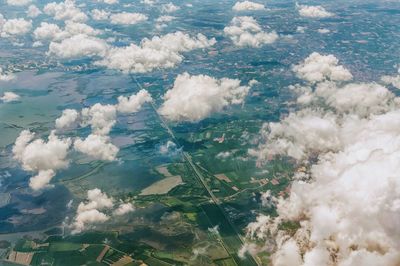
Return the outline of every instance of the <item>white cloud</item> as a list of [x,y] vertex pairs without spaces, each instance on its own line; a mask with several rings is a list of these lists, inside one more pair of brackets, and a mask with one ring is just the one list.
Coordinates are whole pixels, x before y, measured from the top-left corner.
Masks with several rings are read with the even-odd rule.
[[50,15],[54,17],[54,19],[59,20],[68,20],[78,22],[82,22],[87,20],[87,17],[85,13],[81,11],[78,7],[75,6],[75,2],[72,0],[66,0],[63,2],[58,3],[54,2],[46,4],[43,10],[48,15]]
[[176,7],[173,3],[169,2],[171,3],[165,4],[162,6],[162,12],[169,13],[175,12],[179,10],[181,8],[177,6]]
[[5,37],[5,38],[13,36],[18,36],[23,35],[27,33],[31,30],[32,26],[32,22],[24,19],[23,18],[13,19],[4,20],[4,22],[2,25],[1,20],[2,16],[0,14],[0,27],[1,37]]
[[240,85],[240,80],[224,78],[219,80],[205,75],[192,76],[187,73],[177,75],[173,88],[167,91],[163,97],[164,98],[164,102],[158,111],[167,118],[174,121],[198,121],[203,119],[215,112],[220,112],[226,107],[233,104],[239,104],[243,103],[245,98],[249,91],[250,87]]
[[57,57],[67,59],[85,57],[104,56],[106,53],[108,47],[107,43],[103,40],[96,37],[85,35],[87,34],[79,34],[63,40],[60,42],[50,42],[48,54],[53,55]]
[[81,34],[91,36],[95,36],[101,33],[101,31],[95,29],[86,24],[82,23],[78,23],[70,21],[66,21],[64,31],[58,25],[50,23],[45,22],[41,22],[40,26],[35,29],[33,33],[35,40],[42,40],[61,41],[72,36]]
[[99,189],[95,189],[89,190],[87,192],[87,202],[81,202],[78,207],[76,216],[75,216],[73,224],[71,225],[72,229],[72,233],[79,233],[86,229],[94,224],[103,223],[109,220],[110,217],[100,210],[109,209],[114,206],[113,199],[109,197]]
[[23,6],[27,5],[33,1],[31,0],[7,0],[7,4],[9,5],[16,6]]
[[83,121],[83,125],[90,125],[94,134],[103,135],[107,135],[116,122],[116,107],[113,105],[104,105],[97,103],[91,107],[82,109],[81,113]]
[[248,1],[244,1],[242,2],[236,2],[232,9],[236,11],[256,10],[264,10],[265,8],[266,7],[262,4],[254,2]]
[[77,138],[74,143],[74,148],[78,151],[82,153],[86,154],[95,159],[101,160],[112,161],[116,159],[116,156],[119,150],[117,147],[110,142],[110,138],[107,136],[92,134],[90,134],[87,138],[83,140]]
[[141,109],[143,104],[147,102],[151,102],[152,101],[152,97],[151,96],[146,90],[142,89],[136,94],[129,97],[119,96],[118,99],[117,110],[122,113],[132,113],[137,112]]
[[258,23],[253,17],[247,16],[241,16],[237,17],[234,17],[231,22],[230,25],[224,28],[224,32],[232,41],[236,46],[243,47],[247,46],[252,47],[259,47],[265,44],[270,44],[274,42],[278,39],[278,35],[275,31],[267,32],[263,31],[261,27]]
[[59,129],[67,128],[74,124],[77,120],[79,116],[79,114],[76,110],[72,109],[67,109],[63,110],[61,117],[57,118],[55,122],[56,128]]
[[[390,76],[386,75],[381,77],[382,82],[386,83],[384,84],[389,84],[393,86],[398,89],[400,89],[400,75],[394,76]],[[399,71],[400,73],[400,68]]]
[[119,2],[118,0],[103,0],[104,3],[109,4],[115,4]]
[[0,81],[10,81],[16,78],[17,77],[13,74],[8,73],[4,73],[3,69],[0,66]]
[[312,83],[319,82],[326,80],[339,81],[347,81],[352,79],[352,75],[349,70],[342,66],[343,65],[338,65],[339,61],[334,55],[322,55],[316,52],[311,53],[304,61],[298,65],[293,66],[293,70],[299,78],[303,79]]
[[322,28],[317,30],[319,32],[317,33],[324,34],[330,33],[330,30],[325,28]]
[[156,22],[161,23],[165,22],[169,22],[175,19],[176,17],[165,15],[161,16],[156,19]]
[[35,39],[40,40],[61,40],[67,37],[67,33],[62,30],[61,30],[59,26],[55,24],[45,22],[41,22],[40,26],[35,29],[33,33]]
[[114,211],[114,214],[118,216],[124,215],[130,212],[134,211],[134,205],[133,207],[132,203],[121,203],[118,208]]
[[4,94],[0,99],[1,100],[6,103],[11,102],[18,101],[20,98],[20,96],[12,92],[4,92]]
[[124,72],[137,72],[142,73],[151,71],[157,68],[169,68],[173,67],[182,61],[184,57],[179,53],[190,51],[196,49],[209,47],[215,44],[215,39],[207,39],[204,35],[199,34],[195,37],[191,37],[187,34],[180,32],[175,32],[160,37],[155,35],[151,40],[146,38],[142,40],[140,46],[133,44],[127,47],[116,47],[110,49],[104,59],[97,62],[98,65],[107,66],[108,68],[120,70]]
[[34,5],[30,5],[28,8],[27,12],[26,12],[28,17],[33,18],[34,18],[40,15],[41,14],[42,14],[41,10]]
[[[274,124],[275,129],[271,129],[264,136],[267,145],[273,146],[289,142],[303,153],[294,153],[281,149],[283,155],[290,156],[308,165],[301,180],[294,179],[291,185],[289,197],[277,199],[277,218],[262,216],[248,226],[249,238],[255,240],[266,240],[266,247],[272,248],[272,265],[398,265],[400,256],[400,234],[398,218],[400,211],[400,182],[397,174],[400,169],[400,115],[399,100],[385,88],[375,83],[352,83],[344,85],[327,82],[316,85],[315,90],[310,92],[313,97],[320,97],[311,106],[291,114],[280,122]],[[289,221],[299,223],[300,227],[290,232],[281,229],[280,224]],[[324,120],[305,123],[303,118],[316,117]],[[270,247],[271,239],[275,240],[275,248]],[[264,149],[267,154],[272,149]],[[269,159],[265,155],[261,160]],[[311,160],[305,160],[308,156]]]
[[118,13],[110,15],[110,20],[112,24],[131,25],[136,24],[140,22],[146,21],[149,18],[145,15],[140,13],[133,13],[121,12],[123,13]]
[[110,15],[110,12],[109,12],[105,10],[93,9],[91,12],[91,17],[95,20],[99,21],[100,20],[108,20]]
[[312,154],[329,150],[336,150],[341,146],[337,135],[338,127],[336,123],[336,117],[332,114],[321,114],[316,111],[307,109],[297,113],[292,113],[282,121],[278,122],[271,122],[264,125],[262,130],[263,138],[268,141],[256,150],[250,150],[250,154],[256,156],[259,161],[267,161],[277,155],[285,155],[298,159],[296,160],[306,159]]
[[54,170],[50,169],[46,170],[40,170],[37,175],[34,176],[30,178],[29,182],[29,186],[34,190],[39,190],[44,188],[51,187],[49,184],[51,180],[55,175],[56,174]]
[[313,6],[301,5],[297,5],[297,6],[300,16],[314,18],[324,18],[334,16],[334,14],[330,12],[326,11],[326,10],[324,7],[320,6]]
[[14,158],[20,162],[21,162],[23,169],[28,171],[39,172],[38,176],[32,178],[30,184],[33,189],[40,189],[46,186],[54,175],[54,170],[62,169],[68,166],[67,154],[71,145],[71,140],[68,138],[62,139],[57,137],[54,131],[52,131],[48,138],[47,143],[42,139],[33,140],[34,134],[27,130],[23,130],[16,140],[13,150]]

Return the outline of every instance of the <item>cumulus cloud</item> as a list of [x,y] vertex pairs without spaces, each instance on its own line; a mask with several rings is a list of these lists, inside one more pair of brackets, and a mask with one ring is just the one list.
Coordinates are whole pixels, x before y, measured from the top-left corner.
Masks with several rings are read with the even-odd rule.
[[135,13],[121,12],[123,13],[118,13],[110,15],[110,20],[112,24],[131,25],[136,24],[140,22],[146,21],[149,18],[145,15],[140,13]]
[[324,18],[334,16],[334,14],[330,12],[327,11],[324,7],[320,6],[314,6],[300,5],[296,5],[298,9],[300,16],[314,18]]
[[38,172],[38,175],[32,178],[30,185],[35,190],[43,188],[47,186],[52,178],[55,174],[55,170],[66,168],[68,165],[67,155],[72,141],[68,138],[63,139],[56,136],[54,131],[52,131],[48,138],[47,142],[42,139],[38,139],[34,140],[34,133],[32,133],[28,130],[23,130],[16,140],[13,150],[14,158],[22,164],[22,168],[27,171]]
[[75,1],[71,0],[65,0],[64,2],[56,3],[57,2],[52,2],[45,5],[44,9],[43,9],[46,14],[54,17],[54,19],[59,20],[82,22],[87,20],[87,15],[83,12],[75,5]]
[[6,74],[0,66],[0,81],[10,81],[16,78],[17,77],[13,74],[7,73]]
[[95,29],[86,24],[67,21],[65,24],[65,28],[61,29],[58,25],[50,23],[45,22],[41,22],[40,26],[35,29],[33,33],[35,39],[42,41],[61,41],[67,38],[73,37],[75,35],[79,35],[79,34],[91,36],[95,36],[102,32]]
[[1,14],[0,15],[0,36],[5,38],[15,36],[19,36],[24,35],[30,31],[32,27],[32,22],[24,19],[23,18],[11,19],[5,20]]
[[[289,197],[276,199],[277,217],[259,216],[256,221],[248,225],[248,238],[259,241],[265,239],[265,248],[272,252],[272,265],[369,265],[398,265],[400,261],[399,242],[400,234],[398,218],[400,213],[400,183],[397,177],[400,166],[400,115],[399,100],[386,88],[375,83],[350,83],[345,85],[332,82],[322,82],[310,90],[311,97],[319,97],[317,101],[303,109],[290,114],[280,122],[272,123],[262,138],[266,141],[258,151],[265,151],[260,160],[268,160],[277,154],[291,157],[308,166],[300,179],[294,179],[291,185]],[[299,225],[292,233],[281,228],[280,224],[289,221]],[[274,239],[273,245],[269,242]]]
[[103,223],[109,220],[110,217],[100,210],[109,209],[114,206],[113,199],[109,197],[99,189],[97,187],[96,189],[88,190],[87,193],[87,202],[81,202],[78,207],[77,212],[72,225],[72,233],[79,233],[86,229],[92,225],[98,223]]
[[77,120],[79,116],[79,114],[76,110],[72,109],[67,109],[63,110],[61,117],[57,118],[55,122],[56,128],[59,129],[67,128],[74,124]]
[[220,112],[226,107],[233,104],[242,104],[249,91],[250,86],[240,86],[240,80],[236,79],[227,79],[229,78],[216,79],[212,77],[204,75],[191,75],[187,73],[177,75],[173,88],[167,91],[163,97],[164,98],[164,102],[159,110],[160,114],[173,121],[198,121],[203,119],[215,112]]
[[106,104],[108,105],[103,105],[99,103],[95,104],[89,108],[82,109],[81,113],[83,121],[83,125],[90,125],[93,133],[100,135],[105,135],[109,133],[111,129],[114,125],[116,121],[116,109],[114,105]]
[[119,206],[113,213],[118,216],[124,215],[130,212],[134,211],[134,207],[132,203],[121,203]]
[[258,23],[253,17],[247,16],[242,16],[238,17],[234,17],[231,22],[230,25],[224,28],[224,32],[232,41],[236,46],[243,47],[247,46],[252,47],[259,47],[265,44],[270,44],[274,42],[278,39],[278,35],[275,31],[267,32],[263,31],[261,27]]
[[119,150],[117,147],[110,142],[110,138],[107,136],[91,134],[84,140],[77,138],[74,143],[74,148],[78,151],[82,153],[86,154],[95,159],[109,161],[114,161]]
[[111,215],[121,216],[133,211],[134,211],[134,207],[132,203],[120,203],[118,207],[113,211],[111,212],[114,206],[114,199],[110,197],[104,192],[97,188],[87,191],[87,199],[79,204],[72,225],[71,223],[72,233],[74,234],[79,233],[85,230],[92,228],[97,224],[101,224],[111,219]]
[[108,20],[110,15],[110,12],[109,12],[105,10],[93,9],[90,14],[93,19],[98,21],[103,20]]
[[153,101],[152,100],[152,98],[150,94],[146,90],[142,89],[136,94],[129,97],[119,96],[118,99],[117,110],[122,113],[133,113],[139,111],[144,103]]
[[236,2],[234,6],[232,8],[233,10],[238,11],[256,10],[264,10],[265,8],[266,7],[262,4],[254,2],[248,1],[244,1],[242,2]]
[[66,59],[70,59],[84,57],[105,56],[108,46],[106,42],[102,39],[84,34],[78,34],[58,42],[50,42],[48,54],[53,55],[60,58]]
[[293,66],[293,70],[299,78],[303,79],[312,83],[319,82],[326,80],[339,81],[347,81],[352,79],[352,75],[349,70],[342,66],[343,65],[338,65],[339,61],[334,55],[322,55],[316,52],[314,52],[306,58],[303,62],[298,65]]
[[16,6],[23,6],[27,5],[33,1],[31,0],[7,0],[7,4],[9,5]]
[[171,3],[166,4],[162,6],[162,12],[169,13],[175,12],[179,10],[181,8],[177,6],[170,2]]
[[1,100],[6,103],[11,102],[18,101],[20,98],[20,96],[12,92],[4,92],[3,96],[1,98],[0,96],[0,100]]
[[134,44],[126,47],[119,47],[111,48],[103,59],[97,62],[98,65],[107,66],[108,68],[120,70],[124,72],[135,72],[142,73],[151,71],[157,68],[172,68],[183,60],[181,53],[197,49],[210,47],[216,43],[215,39],[207,39],[204,35],[199,34],[195,37],[191,37],[187,34],[180,32],[176,32],[174,33],[170,33],[160,37],[155,35],[151,40],[146,38],[142,40],[139,46]]
[[40,9],[34,5],[30,5],[28,8],[27,12],[26,12],[28,17],[33,18],[37,17],[38,16],[42,13]]
[[[384,84],[389,84],[398,89],[400,89],[400,75],[394,76],[390,76],[386,75],[381,77],[382,82],[386,83]],[[399,71],[400,73],[400,68]]]

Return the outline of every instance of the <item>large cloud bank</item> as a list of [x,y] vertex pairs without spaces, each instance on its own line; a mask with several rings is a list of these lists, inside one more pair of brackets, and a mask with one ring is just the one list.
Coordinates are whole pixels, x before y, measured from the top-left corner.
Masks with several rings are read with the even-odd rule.
[[[265,162],[277,155],[292,157],[307,168],[295,174],[288,198],[274,198],[278,214],[275,218],[263,215],[248,226],[249,239],[265,240],[266,245],[258,248],[253,244],[245,244],[242,251],[254,252],[265,249],[272,252],[272,265],[400,265],[400,232],[399,228],[400,206],[400,179],[398,175],[400,168],[400,115],[399,100],[386,88],[375,83],[343,83],[342,77],[339,82],[323,81],[306,89],[296,88],[300,98],[305,97],[309,101],[301,101],[302,109],[289,115],[280,122],[267,124],[262,132],[265,143],[251,153],[256,156],[260,162]],[[291,232],[280,229],[280,224],[288,221],[298,223],[298,228]],[[305,81],[315,81],[309,79],[306,74]]]
[[249,91],[250,86],[240,86],[240,80],[236,79],[227,79],[229,78],[216,79],[212,77],[204,75],[191,75],[185,72],[184,74],[178,75],[172,88],[165,93],[163,105],[160,107],[159,112],[168,119],[174,121],[198,121],[203,119],[215,112],[220,112],[226,107],[233,104],[242,104]]
[[274,31],[269,32],[265,32],[254,18],[249,16],[241,16],[237,17],[234,17],[231,22],[230,25],[224,28],[224,32],[232,41],[236,46],[243,47],[259,47],[265,44],[270,44],[274,42],[278,39],[278,34]]

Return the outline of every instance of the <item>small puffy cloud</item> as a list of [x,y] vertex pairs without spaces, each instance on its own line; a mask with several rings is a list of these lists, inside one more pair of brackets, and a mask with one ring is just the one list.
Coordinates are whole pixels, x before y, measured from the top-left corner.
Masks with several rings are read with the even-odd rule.
[[324,34],[330,33],[330,30],[325,28],[322,28],[317,30],[319,32],[317,33]]
[[136,24],[140,22],[146,21],[149,18],[145,15],[140,13],[133,13],[124,12],[120,13],[116,13],[109,16],[111,17],[109,17],[112,24],[131,25]]
[[24,6],[29,4],[33,1],[31,0],[7,0],[7,4],[9,5],[16,6]]
[[261,27],[258,23],[253,17],[247,16],[242,16],[238,17],[234,17],[231,22],[230,25],[224,28],[224,32],[232,41],[236,46],[243,47],[247,46],[252,47],[259,47],[265,44],[270,44],[274,42],[278,39],[278,35],[275,31],[267,32],[263,31]]
[[82,22],[87,20],[87,17],[85,13],[81,11],[77,6],[76,8],[75,2],[72,0],[66,0],[63,2],[58,3],[54,2],[46,4],[43,10],[46,14],[54,17],[54,19],[59,20],[66,20],[78,22]]
[[254,2],[248,1],[244,1],[242,2],[236,2],[234,6],[232,8],[233,10],[238,11],[256,10],[264,10],[265,8],[266,7],[262,4]]
[[103,20],[108,20],[110,15],[110,12],[109,12],[105,10],[93,9],[90,13],[90,14],[93,19],[98,21]]
[[293,70],[299,78],[303,79],[311,83],[320,82],[325,80],[338,81],[347,81],[352,79],[352,75],[349,70],[342,66],[343,65],[338,65],[339,61],[334,55],[322,55],[316,52],[311,53],[304,61],[298,65],[293,66]]
[[153,101],[152,100],[152,98],[150,94],[146,90],[142,89],[137,94],[129,96],[130,97],[119,96],[118,99],[117,110],[122,113],[134,113],[139,111],[144,103]]
[[324,7],[320,6],[313,6],[301,5],[297,5],[297,6],[300,16],[314,18],[324,18],[334,16],[334,14],[330,12],[327,11]]
[[104,3],[109,4],[115,4],[119,2],[118,0],[103,0]]
[[6,103],[11,102],[18,101],[20,98],[20,96],[12,92],[5,92],[3,96],[1,98],[0,96],[0,100],[1,100]]
[[49,184],[51,180],[55,175],[55,171],[51,169],[47,169],[49,170],[40,170],[37,175],[34,176],[30,178],[29,182],[29,186],[34,190],[39,190],[50,186]]
[[26,12],[28,17],[33,18],[37,17],[38,16],[42,13],[40,9],[34,5],[30,5],[28,8],[27,12]]
[[186,73],[177,76],[173,88],[167,91],[163,97],[164,98],[164,102],[158,111],[169,120],[178,121],[198,121],[203,119],[215,112],[220,112],[226,107],[233,104],[242,104],[249,91],[250,87],[240,85],[240,80],[236,79],[227,79],[229,78],[216,79],[212,77],[204,75],[191,76],[190,74]]
[[63,40],[60,42],[50,42],[48,54],[53,55],[60,58],[66,59],[70,59],[84,57],[104,56],[106,53],[108,47],[106,42],[102,39],[84,34],[79,34]]
[[[2,25],[0,22],[0,27],[1,37],[5,37],[5,38],[13,36],[17,36],[24,35],[30,31],[32,27],[32,22],[24,19],[22,18],[18,18],[16,19],[10,19],[6,20]],[[1,17],[0,20],[1,22]]]
[[165,4],[162,6],[162,12],[169,13],[171,13],[179,10],[181,8],[177,6],[176,7],[173,3],[169,2],[171,3]]
[[1,67],[0,68],[0,81],[10,81],[14,79],[15,79],[16,76],[13,74],[5,73]]
[[120,70],[124,72],[130,72],[143,73],[151,71],[157,68],[172,68],[183,60],[181,53],[197,49],[209,47],[215,44],[215,39],[207,39],[204,35],[199,34],[195,37],[191,37],[187,34],[180,32],[175,32],[160,37],[155,35],[151,40],[146,38],[142,40],[139,46],[134,44],[126,47],[119,47],[111,48],[103,59],[97,62],[98,65],[106,66],[108,68]]
[[103,223],[109,220],[110,217],[101,211],[103,210],[112,208],[114,206],[113,199],[109,197],[99,189],[94,189],[87,191],[87,202],[81,202],[77,208],[77,212],[72,225],[72,233],[79,233],[86,229],[94,224]]
[[381,77],[381,81],[386,84],[389,84],[398,89],[400,89],[400,75],[394,76],[390,76],[386,75]]
[[22,164],[22,168],[28,171],[39,172],[39,174],[31,179],[31,187],[36,190],[46,187],[54,175],[55,170],[66,168],[68,165],[67,155],[72,141],[68,138],[62,139],[57,137],[54,131],[52,131],[48,138],[47,143],[42,139],[33,140],[34,134],[27,130],[23,130],[16,140],[13,149],[14,158]]
[[95,159],[109,161],[114,161],[119,150],[117,147],[110,142],[110,138],[107,136],[91,134],[84,140],[80,139],[76,139],[74,143],[74,148],[78,151],[87,155]]
[[134,207],[132,203],[122,203],[117,207],[119,208],[115,209],[113,213],[118,216],[124,215],[130,212],[132,212],[134,211]]
[[67,37],[66,32],[63,31],[58,25],[50,23],[45,22],[41,22],[40,26],[36,28],[33,32],[33,35],[36,40],[59,40],[63,39]]
[[86,24],[69,21],[65,22],[65,28],[61,29],[58,25],[50,23],[45,22],[41,22],[40,26],[35,29],[33,33],[35,39],[43,41],[43,40],[52,41],[61,41],[67,38],[73,37],[75,35],[79,35],[79,34],[91,36],[95,36],[101,32],[101,31],[95,29]]
[[156,20],[156,22],[161,23],[165,22],[169,22],[175,19],[177,17],[172,16],[165,15],[158,17]]
[[107,135],[116,122],[116,107],[113,105],[104,105],[97,103],[91,107],[82,109],[81,113],[83,121],[83,125],[90,125],[94,134],[103,135]]
[[79,116],[79,114],[76,110],[72,109],[67,109],[63,110],[61,117],[57,118],[55,122],[56,128],[59,129],[67,128],[74,124],[77,120]]

